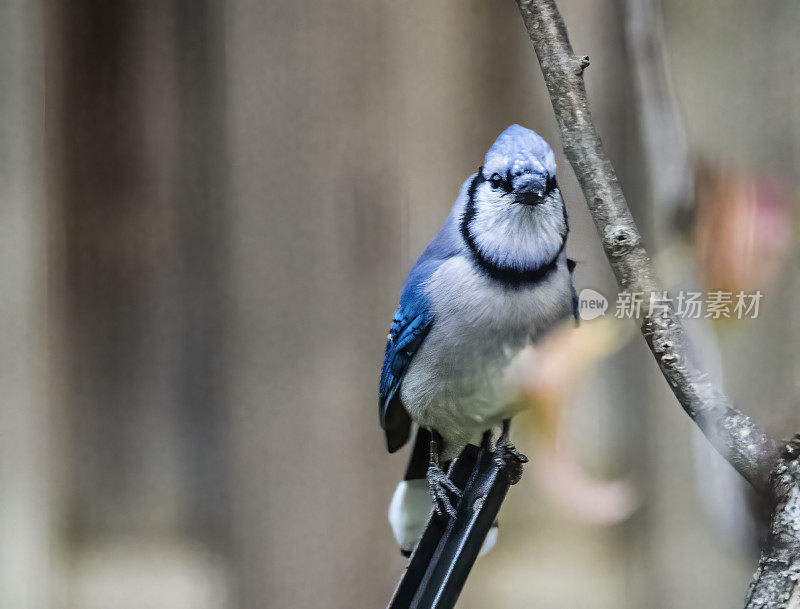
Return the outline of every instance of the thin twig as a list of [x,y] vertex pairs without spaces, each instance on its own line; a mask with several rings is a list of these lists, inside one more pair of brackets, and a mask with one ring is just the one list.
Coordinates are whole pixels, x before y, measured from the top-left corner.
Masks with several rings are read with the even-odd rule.
[[[722,456],[774,506],[768,539],[746,601],[747,609],[800,608],[800,498],[800,439],[794,438],[779,455],[777,447],[750,419],[731,405],[730,401],[693,359],[681,322],[670,306],[653,306],[660,301],[644,300],[641,330],[662,372],[683,408]],[[604,151],[590,112],[582,74],[589,64],[589,58],[575,56],[565,26],[554,0],[516,0],[539,61],[558,124],[565,153],[579,181],[606,253],[621,290],[663,297],[666,293],[659,283],[612,166]]]

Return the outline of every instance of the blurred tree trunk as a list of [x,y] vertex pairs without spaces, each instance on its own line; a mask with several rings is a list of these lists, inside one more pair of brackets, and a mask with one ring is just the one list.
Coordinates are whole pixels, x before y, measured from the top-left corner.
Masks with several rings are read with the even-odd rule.
[[0,401],[0,591],[0,606],[24,609],[44,609],[49,601],[51,574],[49,557],[52,523],[50,482],[52,473],[51,428],[49,419],[46,353],[46,307],[43,280],[46,276],[46,228],[42,167],[44,128],[41,118],[44,111],[44,65],[41,8],[38,3],[16,0],[0,3],[0,337],[0,386],[3,392]]
[[[53,267],[64,332],[59,358],[63,363],[63,408],[69,418],[67,515],[64,522],[76,560],[69,561],[76,588],[75,604],[101,603],[101,599],[80,596],[109,563],[117,565],[119,589],[136,584],[128,568],[150,570],[148,577],[169,579],[149,565],[148,554],[170,556],[170,545],[184,539],[199,541],[202,549],[226,552],[228,536],[227,439],[223,410],[226,381],[224,326],[226,214],[223,198],[225,183],[220,15],[215,0],[155,2],[81,0],[51,3],[53,86],[57,103],[50,116],[58,134],[55,153],[58,184],[56,240],[60,248]],[[124,566],[131,545],[143,547],[141,564]]]

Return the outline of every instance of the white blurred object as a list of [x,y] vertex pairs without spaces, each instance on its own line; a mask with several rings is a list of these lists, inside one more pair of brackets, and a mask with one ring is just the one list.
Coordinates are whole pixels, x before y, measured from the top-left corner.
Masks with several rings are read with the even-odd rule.
[[389,507],[389,521],[394,535],[403,552],[411,552],[416,547],[417,543],[423,532],[433,510],[432,500],[426,479],[416,479],[414,480],[404,480],[399,483],[395,491]]

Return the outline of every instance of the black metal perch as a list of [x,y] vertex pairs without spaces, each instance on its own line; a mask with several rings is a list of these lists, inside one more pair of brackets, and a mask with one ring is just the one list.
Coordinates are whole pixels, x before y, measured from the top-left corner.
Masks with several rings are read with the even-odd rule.
[[464,492],[457,505],[455,517],[433,513],[430,520],[386,609],[449,609],[453,608],[469,573],[493,524],[510,485],[509,466],[498,458],[487,441],[482,447],[467,445],[453,465],[449,478]]

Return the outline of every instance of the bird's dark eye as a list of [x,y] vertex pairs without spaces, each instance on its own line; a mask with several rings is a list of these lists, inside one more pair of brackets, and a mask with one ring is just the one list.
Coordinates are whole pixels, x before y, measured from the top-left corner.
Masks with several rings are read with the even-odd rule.
[[503,178],[497,173],[493,173],[489,180],[490,184],[493,189],[497,189],[501,187],[503,183]]

